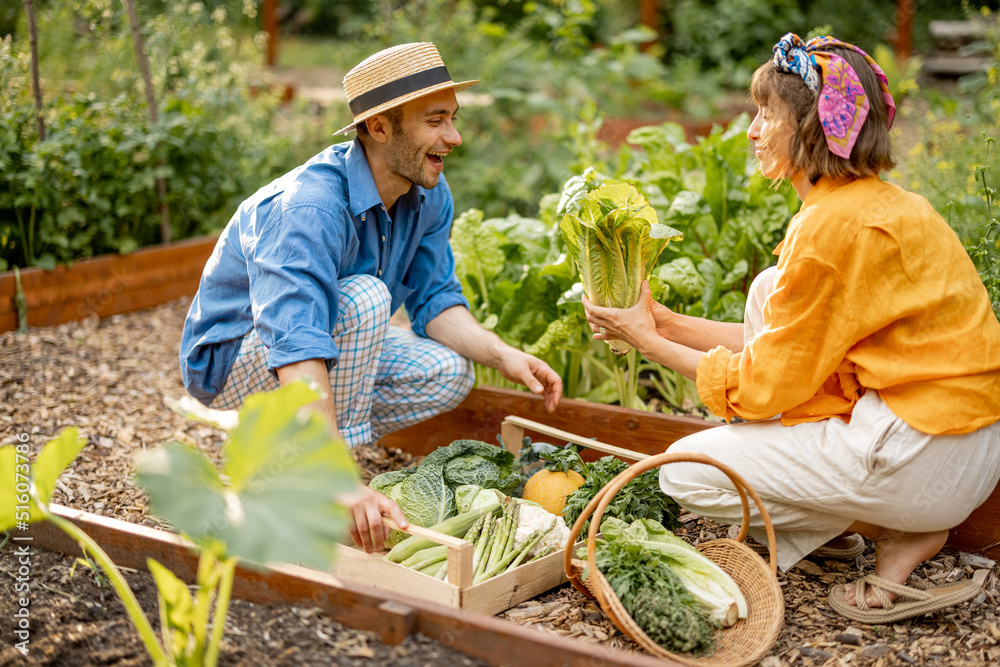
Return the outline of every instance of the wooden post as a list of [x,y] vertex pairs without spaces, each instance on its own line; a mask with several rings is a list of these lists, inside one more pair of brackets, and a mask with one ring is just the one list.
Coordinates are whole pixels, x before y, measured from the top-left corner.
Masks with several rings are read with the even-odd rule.
[[39,77],[37,33],[36,19],[32,0],[23,0],[26,13],[27,24],[29,35],[32,81],[37,113],[37,120],[39,136],[39,141],[44,141],[46,137],[43,110],[42,96]]
[[278,31],[277,21],[275,13],[276,11],[275,0],[264,0],[263,7],[263,22],[265,31],[268,35],[268,39],[266,51],[266,65],[269,67],[275,67],[277,55]]
[[916,10],[915,0],[897,0],[896,17],[896,32],[895,49],[897,62],[902,63],[910,58],[912,51],[913,18]]
[[[151,123],[155,124],[158,119],[157,107],[148,60],[145,53],[141,29],[135,8],[131,0],[121,0],[129,16],[131,30],[141,73],[143,77],[148,113]],[[167,191],[165,178],[159,176],[156,180],[161,212],[161,243],[170,243],[172,234],[170,225],[169,206],[167,200]]]
[[657,35],[655,39],[643,44],[641,49],[646,50],[656,44],[659,38],[660,34],[658,19],[657,0],[640,0],[640,22],[645,25],[651,28]]

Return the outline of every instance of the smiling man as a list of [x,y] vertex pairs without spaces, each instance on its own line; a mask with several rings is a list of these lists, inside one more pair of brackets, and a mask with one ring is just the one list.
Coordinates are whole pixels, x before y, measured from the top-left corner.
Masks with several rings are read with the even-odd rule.
[[[301,166],[260,189],[240,206],[217,242],[185,321],[180,353],[183,379],[189,394],[216,409],[239,408],[248,395],[304,378],[316,382],[324,395],[314,406],[350,447],[378,440],[380,436],[456,407],[474,386],[473,361],[498,369],[506,377],[544,395],[547,409],[554,409],[562,393],[561,379],[547,364],[505,344],[473,319],[456,277],[449,237],[455,207],[443,171],[449,154],[463,142],[456,127],[457,93],[478,81],[454,82],[432,43],[393,46],[366,59],[345,75],[344,87],[355,121],[335,134],[357,131],[357,139],[330,147]],[[350,501],[356,522],[351,534],[359,545],[369,548],[382,546],[382,513],[404,521],[395,504],[367,489]],[[403,306],[411,327],[390,326],[390,316]]]

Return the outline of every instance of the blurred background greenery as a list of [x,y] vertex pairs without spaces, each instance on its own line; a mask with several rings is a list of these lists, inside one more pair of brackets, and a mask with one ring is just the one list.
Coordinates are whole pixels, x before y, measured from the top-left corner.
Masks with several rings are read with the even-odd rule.
[[[724,126],[750,108],[746,90],[751,71],[770,57],[772,43],[785,32],[828,32],[870,51],[885,68],[900,110],[895,135],[900,166],[884,176],[926,196],[956,229],[980,267],[995,303],[1000,303],[992,140],[999,123],[997,1],[912,0],[912,58],[896,59],[897,3],[877,0],[842,3],[787,0],[273,0],[278,24],[274,66],[267,66],[262,2],[251,0],[134,0],[145,40],[158,116],[151,122],[128,19],[121,0],[35,0],[45,141],[41,141],[31,79],[28,31],[23,0],[0,0],[0,115],[0,268],[56,265],[107,252],[125,252],[161,241],[158,179],[165,181],[172,239],[218,232],[245,196],[334,142],[331,133],[351,120],[340,86],[343,73],[366,56],[393,43],[435,41],[454,76],[482,80],[462,98],[460,125],[466,143],[449,158],[447,172],[459,213],[476,210],[488,221],[518,216],[542,221],[545,197],[591,166],[612,177],[635,173],[651,146],[622,140],[636,127],[675,121],[687,152],[698,146],[714,123]],[[929,28],[931,21],[973,19],[992,27],[962,47],[962,55],[980,57],[981,66],[962,77],[936,78],[922,73],[921,64],[938,49]],[[794,206],[750,192],[750,180],[740,180],[741,196],[786,221]],[[746,155],[738,177],[748,179],[753,161]],[[780,238],[784,225],[771,222],[767,234]],[[689,178],[706,178],[693,162]],[[732,301],[717,316],[736,312]],[[755,244],[769,242],[754,231]]]

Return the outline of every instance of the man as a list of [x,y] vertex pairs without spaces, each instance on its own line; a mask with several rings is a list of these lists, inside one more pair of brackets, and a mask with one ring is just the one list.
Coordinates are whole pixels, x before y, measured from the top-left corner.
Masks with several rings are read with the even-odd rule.
[[[185,387],[196,398],[215,409],[238,408],[249,394],[306,378],[318,384],[323,398],[313,405],[350,447],[378,440],[383,435],[458,406],[474,383],[472,361],[487,365],[545,397],[546,408],[553,411],[562,393],[561,379],[546,363],[507,345],[473,319],[454,272],[454,259],[448,242],[454,209],[443,171],[445,157],[463,141],[454,123],[458,109],[456,93],[479,81],[453,82],[433,43],[415,43],[388,48],[364,60],[343,78],[354,122],[335,134],[358,130],[356,140],[332,146],[245,200],[218,239],[185,322],[179,358]],[[367,550],[381,548],[385,532],[381,518],[385,514],[406,525],[397,505],[367,488],[346,501],[354,517],[353,540]],[[411,324],[410,330],[388,325],[391,314],[404,305]]]

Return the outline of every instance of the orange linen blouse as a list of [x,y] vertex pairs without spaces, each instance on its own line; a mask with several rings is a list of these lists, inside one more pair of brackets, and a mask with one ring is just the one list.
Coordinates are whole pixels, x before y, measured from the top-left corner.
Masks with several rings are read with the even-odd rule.
[[785,426],[837,417],[848,422],[854,405],[866,389],[876,389],[890,409],[912,427],[929,434],[967,433],[1000,420],[1000,328],[978,273],[956,234],[924,198],[874,177],[855,180],[821,179],[813,186],[774,253],[779,256],[773,292],[763,306],[765,329],[736,354],[720,346],[703,357],[697,368],[698,394],[712,413],[726,418],[765,419],[780,415]]

